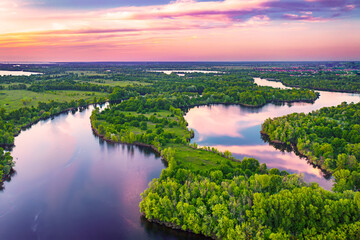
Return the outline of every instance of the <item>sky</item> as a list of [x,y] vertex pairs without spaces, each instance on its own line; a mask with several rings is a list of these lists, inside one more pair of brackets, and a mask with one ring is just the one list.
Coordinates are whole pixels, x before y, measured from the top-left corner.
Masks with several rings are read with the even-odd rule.
[[160,0],[0,0],[0,61],[285,61],[360,60],[360,0],[228,0],[218,1],[196,0],[178,0],[172,1]]

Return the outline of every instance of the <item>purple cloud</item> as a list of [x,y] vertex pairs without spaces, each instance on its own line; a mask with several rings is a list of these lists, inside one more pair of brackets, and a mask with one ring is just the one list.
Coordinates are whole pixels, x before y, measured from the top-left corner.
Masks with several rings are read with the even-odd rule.
[[[280,1],[272,1],[264,3],[263,5],[265,9],[263,14],[267,14],[273,19],[279,19],[303,21],[313,21],[330,20],[335,18],[346,17],[351,17],[351,13],[357,17],[360,17],[359,10],[359,3],[354,0],[282,0]],[[304,14],[306,13],[312,13],[310,14]]]

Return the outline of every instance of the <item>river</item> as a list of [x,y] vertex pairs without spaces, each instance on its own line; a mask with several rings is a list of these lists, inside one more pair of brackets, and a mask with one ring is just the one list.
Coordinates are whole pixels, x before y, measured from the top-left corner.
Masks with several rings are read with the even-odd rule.
[[139,211],[140,193],[144,191],[152,179],[160,176],[161,172],[165,167],[160,157],[154,154],[151,149],[119,144],[110,144],[102,141],[92,133],[89,119],[93,106],[81,112],[62,114],[52,119],[39,122],[15,138],[15,145],[12,154],[16,162],[16,173],[9,182],[4,182],[4,188],[0,193],[0,239],[88,239],[192,239],[198,236],[173,230],[141,220]]
[[[12,154],[16,162],[15,168],[16,172],[10,181],[4,183],[4,188],[0,193],[0,233],[1,239],[126,239],[201,239],[202,237],[184,232],[176,231],[142,220],[139,211],[140,193],[144,191],[152,179],[159,177],[165,166],[160,157],[149,149],[119,144],[108,144],[92,134],[89,119],[93,106],[80,112],[63,114],[54,118],[39,122],[16,137]],[[321,172],[292,153],[281,152],[262,140],[259,133],[261,124],[266,118],[280,116],[293,112],[308,112],[324,106],[332,106],[344,101],[360,101],[359,95],[342,93],[321,92],[320,98],[313,104],[305,103],[296,103],[281,105],[268,104],[260,108],[250,108],[233,105],[228,106],[222,105],[204,106],[191,109],[185,116],[190,125],[196,132],[194,141],[202,145],[214,146],[221,150],[229,149],[236,157],[252,156],[271,167],[275,167],[292,172],[303,173],[306,180],[318,182],[328,190],[331,186],[331,181],[324,179]],[[259,85],[276,83],[259,79],[255,79]]]
[[[276,168],[293,173],[302,174],[306,182],[316,182],[324,188],[330,190],[333,184],[332,180],[324,177],[322,171],[298,156],[293,152],[282,151],[277,149],[262,139],[260,132],[262,123],[268,118],[273,118],[296,112],[302,112],[307,113],[324,107],[335,106],[343,102],[359,102],[360,98],[359,94],[344,93],[335,92],[319,91],[320,97],[313,103],[290,103],[278,105],[274,104],[266,104],[265,106],[257,108],[246,107],[237,105],[225,105],[219,104],[208,106],[201,106],[190,109],[185,118],[190,125],[187,127],[194,129],[195,133],[195,137],[191,140],[201,146],[212,146],[222,151],[229,150],[236,158],[241,159],[244,157],[253,157],[264,163],[270,168]],[[286,89],[287,87],[280,82],[269,81],[264,79],[255,78],[255,83],[262,86],[268,86]]]

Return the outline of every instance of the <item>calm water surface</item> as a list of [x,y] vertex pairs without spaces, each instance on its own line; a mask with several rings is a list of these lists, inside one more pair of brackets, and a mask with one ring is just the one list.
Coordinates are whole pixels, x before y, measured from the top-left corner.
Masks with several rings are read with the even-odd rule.
[[12,177],[11,181],[4,184],[5,189],[0,192],[0,239],[103,239],[192,239],[198,236],[175,231],[141,220],[139,211],[140,193],[144,191],[152,179],[160,176],[161,170],[165,167],[160,157],[148,149],[125,145],[104,143],[94,136],[90,127],[90,120],[91,108],[74,114],[63,114],[52,120],[42,121],[20,134],[15,140],[16,145],[12,153],[16,162],[16,174]]
[[[302,112],[307,113],[320,108],[338,105],[342,102],[360,102],[360,96],[357,94],[339,93],[332,92],[320,91],[320,98],[313,103],[294,103],[282,105],[268,104],[259,108],[252,108],[235,105],[217,105],[196,107],[190,110],[185,117],[189,124],[189,128],[195,129],[195,137],[193,140],[201,146],[212,146],[222,151],[228,150],[232,152],[234,156],[240,159],[244,157],[253,157],[257,159],[262,163],[266,163],[269,168],[278,168],[293,173],[300,173],[304,175],[304,179],[309,182],[316,182],[326,189],[331,189],[332,181],[324,178],[324,174],[317,168],[314,167],[304,159],[302,159],[292,152],[283,152],[275,148],[262,140],[260,132],[262,123],[268,118],[277,117],[296,112]],[[268,81],[264,79],[255,78],[255,82],[259,85],[266,86],[287,88],[279,82]]]
[[32,72],[16,71],[10,71],[0,70],[0,76],[10,75],[15,76],[29,76],[35,74],[41,74],[43,73]]
[[151,70],[148,72],[161,72],[169,75],[174,72],[175,73],[176,73],[180,76],[184,76],[183,72],[184,73],[223,73],[219,71],[214,71],[198,70]]
[[[16,173],[0,193],[0,239],[198,239],[201,237],[172,230],[141,220],[139,212],[140,193],[144,191],[152,179],[159,177],[164,165],[161,158],[148,149],[125,145],[104,143],[92,134],[89,118],[92,108],[73,114],[63,114],[51,120],[43,121],[24,131],[15,140],[16,145],[12,153],[16,161]],[[326,188],[330,188],[331,182],[324,179],[322,173],[292,153],[281,152],[262,140],[259,133],[261,124],[266,118],[280,116],[293,112],[308,112],[324,106],[333,106],[345,101],[359,102],[359,96],[354,94],[321,92],[321,97],[314,104],[300,103],[280,106],[269,104],[261,108],[251,108],[219,105],[199,107],[191,109],[186,116],[190,127],[196,130],[195,141],[201,145],[214,146],[221,150],[229,149],[237,157],[252,156],[271,167],[275,167],[292,172],[303,173],[307,181],[316,181]],[[256,79],[257,84],[274,84],[265,80]]]

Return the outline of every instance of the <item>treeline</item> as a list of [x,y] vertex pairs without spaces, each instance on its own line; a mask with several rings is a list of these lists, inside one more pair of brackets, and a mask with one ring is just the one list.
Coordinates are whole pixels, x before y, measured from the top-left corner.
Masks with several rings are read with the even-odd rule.
[[311,92],[306,90],[288,91],[273,91],[273,88],[250,91],[239,92],[235,91],[233,95],[219,92],[205,92],[205,89],[202,95],[200,95],[196,92],[190,92],[160,93],[162,94],[154,93],[148,94],[142,97],[136,97],[138,94],[131,88],[119,88],[111,93],[108,100],[124,98],[135,97],[129,101],[124,102],[121,106],[132,111],[140,110],[149,111],[157,111],[157,109],[164,109],[164,104],[166,110],[170,105],[179,108],[184,108],[198,105],[217,104],[240,104],[250,106],[260,106],[266,103],[271,102],[298,101],[313,101],[318,97],[317,93]]
[[5,152],[3,148],[0,147],[0,182],[4,180],[10,173],[11,170],[14,165],[13,159],[9,152]]
[[[24,84],[10,85],[7,89],[25,89],[36,92],[40,92],[56,90],[68,90],[81,91],[104,92],[109,93],[109,101],[116,101],[127,98],[137,96],[140,94],[138,92],[142,93],[140,84],[130,88],[114,87],[105,85],[88,83],[86,82],[82,82],[71,80],[49,80],[47,81],[39,81],[32,84],[28,87]],[[140,91],[135,88],[140,87]]]
[[203,74],[196,77],[184,77],[177,81],[158,81],[152,85],[156,93],[161,93],[165,92],[174,93],[197,93],[197,104],[228,103],[249,105],[252,106],[260,106],[270,102],[301,101],[314,101],[318,98],[318,94],[311,90],[297,89],[289,89],[285,90],[259,86],[254,83],[253,78],[242,73],[232,73],[234,74],[208,75]]
[[281,102],[304,101],[314,101],[319,97],[318,93],[311,91],[301,89],[281,90],[269,87],[257,87],[242,89],[237,88],[239,87],[235,87],[227,90],[223,92],[219,91],[216,91],[216,88],[209,89],[205,89],[202,96],[199,100],[203,103],[227,103],[242,104],[252,106],[261,106],[267,103],[274,102],[272,103]]
[[324,90],[334,91],[351,92],[360,92],[360,76],[357,71],[351,72],[347,72],[341,70],[334,72],[329,72],[321,71],[318,73],[304,73],[300,74],[292,73],[278,73],[280,72],[272,73],[264,73],[260,75],[258,73],[254,73],[258,76],[260,76],[263,78],[268,78],[275,79],[281,81],[284,85],[294,87],[298,87],[311,89]]
[[[197,99],[191,104],[196,105],[220,103],[231,104],[241,104],[251,106],[260,106],[272,102],[315,101],[319,95],[312,90],[298,89],[287,89],[285,90],[268,87],[263,87],[256,85],[248,72],[241,72],[214,74],[191,74],[181,77],[175,74],[168,75],[163,73],[158,73],[143,71],[137,71],[133,70],[126,73],[112,72],[107,72],[101,75],[82,75],[71,73],[66,73],[62,75],[51,75],[31,76],[32,82],[23,77],[10,77],[4,78],[1,82],[13,84],[4,87],[9,90],[18,89],[25,89],[37,92],[60,90],[92,91],[112,93],[116,92],[111,99],[119,99],[120,94],[126,98],[133,96],[151,94],[184,94]],[[101,79],[111,79],[115,81],[134,81],[150,83],[150,85],[146,85],[134,84],[120,88],[101,84]]]
[[305,115],[304,113],[296,113],[273,119],[267,119],[262,126],[262,131],[269,136],[272,141],[277,141],[294,144],[299,152],[307,156],[313,163],[330,172],[334,173],[335,183],[333,190],[338,191],[343,191],[348,189],[356,191],[360,191],[360,103],[354,104],[343,103],[336,107],[323,108]]
[[[108,99],[102,98],[97,99],[95,96],[92,101],[85,101],[84,99],[80,99],[77,101],[74,100],[69,102],[57,102],[51,101],[47,103],[43,102],[39,102],[37,107],[24,107],[8,112],[4,108],[0,108],[0,146],[8,148],[14,146],[14,137],[18,135],[21,129],[28,127],[40,120],[46,119],[50,117],[70,109],[76,110],[79,107],[84,107],[91,103],[103,103]],[[8,152],[7,152],[4,159],[4,163],[0,163],[4,166],[3,172],[5,177],[9,172],[6,166],[10,166],[10,170],[13,165],[12,158]],[[0,164],[0,171],[2,168]],[[0,175],[0,181],[2,179]]]
[[20,83],[16,84],[14,83],[12,84],[4,85],[0,85],[0,90],[26,90],[28,88],[26,84]]
[[[119,86],[115,91],[114,87],[71,80],[60,80],[38,81],[32,84],[28,89],[34,91],[59,90],[77,90],[84,91],[117,92],[115,98],[119,99],[121,94],[124,98],[139,95],[152,94],[156,95],[165,93],[172,94],[181,93],[181,95],[191,93],[194,98],[193,105],[205,104],[222,103],[242,104],[252,106],[261,106],[267,103],[272,102],[299,101],[313,101],[317,99],[318,94],[311,90],[297,89],[288,89],[284,90],[267,87],[260,87],[256,85],[251,77],[240,74],[233,74],[217,76],[200,76],[195,78],[189,77],[182,78],[176,75],[157,74],[157,80],[153,80],[154,73],[143,73],[139,76],[135,76],[133,80],[145,81],[144,76],[150,76],[148,80],[152,79],[152,85],[148,86],[139,85],[135,84],[121,88]],[[113,99],[110,95],[110,100]]]
[[104,85],[87,83],[85,82],[80,82],[72,80],[48,80],[46,81],[38,81],[32,84],[28,87],[28,90],[36,92],[41,92],[51,90],[69,90],[88,91],[106,92],[110,92],[112,91],[112,87]]
[[342,193],[333,193],[316,186],[307,186],[296,175],[258,174],[254,172],[249,176],[235,173],[232,178],[226,178],[221,170],[213,171],[207,176],[203,176],[186,169],[176,169],[163,171],[160,178],[151,182],[148,189],[142,194],[142,201],[140,205],[141,212],[151,221],[161,223],[171,227],[205,235],[217,239],[309,239],[313,238],[322,239],[358,239],[360,235],[360,193],[349,191]]
[[47,103],[43,102],[39,102],[37,107],[24,107],[8,112],[3,108],[0,109],[0,146],[12,146],[14,142],[14,137],[19,133],[22,128],[29,126],[34,123],[40,120],[45,119],[49,117],[57,114],[69,109],[75,109],[79,107],[83,107],[91,103],[105,102],[107,100],[104,98],[99,98],[99,100],[95,97],[91,102],[81,99],[77,101],[74,100],[69,102],[57,102],[51,101]]
[[43,78],[45,77],[42,75],[38,75],[22,76],[18,76],[6,75],[4,76],[0,76],[0,83],[5,84],[17,83],[30,84],[40,79],[46,79],[47,77]]

